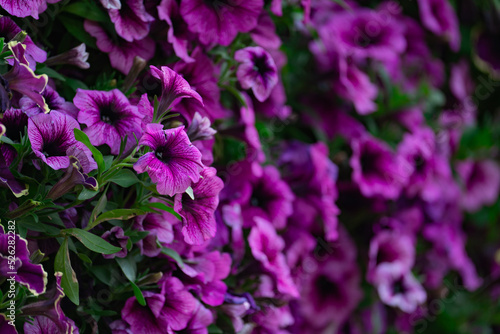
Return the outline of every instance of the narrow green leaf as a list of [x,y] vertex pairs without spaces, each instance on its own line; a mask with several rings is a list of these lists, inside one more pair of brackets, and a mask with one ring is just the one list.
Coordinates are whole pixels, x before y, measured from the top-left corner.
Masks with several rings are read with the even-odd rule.
[[170,248],[164,247],[163,247],[161,252],[166,255],[170,257],[174,260],[176,261],[177,265],[181,268],[185,267],[184,266],[184,263],[180,255],[174,250]]
[[115,219],[120,220],[126,220],[142,214],[147,213],[143,210],[139,209],[114,209],[116,210],[111,210],[100,215],[97,219],[90,223],[86,230],[89,230],[103,222],[106,221]]
[[139,182],[139,180],[136,175],[135,173],[128,169],[122,169],[118,171],[118,173],[113,176],[109,179],[106,181],[112,182],[126,188],[130,186]]
[[96,49],[97,48],[95,40],[90,34],[85,31],[83,24],[83,20],[75,19],[75,16],[71,15],[64,14],[60,14],[56,16],[61,22],[69,33],[75,37],[75,38],[84,43],[89,47]]
[[150,211],[151,208],[153,208],[168,212],[176,217],[177,219],[182,220],[181,216],[176,212],[175,212],[173,208],[166,205],[166,204],[159,202],[150,202],[145,205],[148,209],[146,210]]
[[104,156],[104,160],[105,166],[104,171],[107,171],[111,166],[113,162],[114,156],[109,155],[105,155],[107,156]]
[[90,217],[89,224],[95,220],[99,214],[105,210],[107,203],[107,190],[108,188],[106,187],[98,201],[95,206],[92,212]]
[[71,265],[68,247],[68,240],[69,239],[65,238],[60,248],[55,257],[54,263],[54,267],[55,271],[62,272],[61,285],[66,295],[74,304],[79,305],[79,284],[74,271]]
[[36,74],[45,74],[49,77],[54,78],[60,80],[64,82],[66,81],[66,78],[62,75],[53,69],[48,67],[43,67],[36,70]]
[[99,172],[101,173],[104,171],[105,167],[104,161],[102,153],[91,144],[89,139],[87,135],[82,131],[78,129],[74,129],[75,138],[76,140],[81,142],[90,149],[96,162],[97,163]]
[[90,199],[97,195],[100,192],[89,189],[83,188],[81,192],[80,192],[78,196],[78,200],[85,200]]
[[77,2],[68,5],[64,7],[64,11],[71,13],[89,20],[100,22],[105,22],[109,21],[109,16],[104,13],[95,3],[91,2]]
[[100,237],[89,232],[76,228],[72,228],[70,229],[66,229],[61,231],[71,235],[78,239],[84,246],[93,251],[98,253],[105,254],[113,254],[120,251],[121,249],[120,247],[116,247],[112,245]]
[[142,292],[138,286],[133,282],[130,282],[131,285],[133,289],[134,294],[137,300],[141,306],[146,306],[146,302]]
[[91,266],[93,262],[92,261],[88,256],[82,253],[79,253],[77,254],[80,259],[84,262],[89,263]]
[[134,282],[136,278],[137,269],[136,264],[136,263],[133,258],[129,257],[123,258],[115,257],[115,259],[118,264],[129,281]]

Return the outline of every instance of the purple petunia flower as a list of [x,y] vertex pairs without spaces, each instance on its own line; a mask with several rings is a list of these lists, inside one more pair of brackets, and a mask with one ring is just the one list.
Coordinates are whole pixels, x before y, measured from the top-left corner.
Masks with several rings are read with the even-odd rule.
[[[70,158],[67,151],[76,148],[83,150],[92,164],[87,165],[91,168],[96,166],[89,149],[83,144],[75,140],[73,129],[80,129],[80,126],[76,120],[69,116],[53,110],[50,114],[38,114],[28,119],[28,136],[30,140],[34,154],[53,169],[64,169],[70,166]],[[92,169],[84,170],[84,172],[88,172]]]
[[125,152],[135,145],[135,137],[139,138],[142,134],[141,123],[142,116],[138,112],[136,106],[131,105],[128,99],[122,92],[117,89],[110,91],[95,91],[78,89],[74,101],[75,106],[79,109],[78,122],[88,125],[84,131],[88,136],[92,144],[96,146],[105,144],[109,146],[112,154],[119,154],[120,146],[123,139],[127,136],[127,140]]
[[115,226],[110,230],[105,232],[101,237],[112,245],[116,247],[123,248],[119,252],[111,254],[103,254],[104,259],[112,259],[116,257],[122,258],[126,257],[127,253],[127,244],[129,237],[125,235],[123,230],[120,226]]
[[200,296],[202,301],[207,304],[213,306],[220,306],[224,301],[225,295],[227,291],[227,287],[223,280],[229,275],[231,267],[231,256],[227,253],[221,253],[217,251],[213,251],[191,259],[190,258],[190,263],[185,265],[181,270],[190,278],[184,280],[184,284],[191,290],[197,291]]
[[83,43],[67,51],[49,58],[47,60],[45,63],[47,66],[62,65],[72,65],[78,67],[82,69],[86,69],[90,68],[90,64],[87,61],[89,54],[86,50],[86,45],[87,44]]
[[35,320],[32,324],[25,322],[24,327],[24,332],[27,333],[39,334],[44,333],[68,333],[79,334],[79,331],[73,320],[67,317],[64,313],[61,307],[61,301],[65,295],[61,286],[61,278],[63,274],[60,272],[55,272],[56,282],[56,286],[51,291],[47,292],[48,296],[48,299],[28,304],[22,308],[22,313],[27,316],[33,316]]
[[188,63],[184,61],[179,61],[174,65],[173,70],[181,75],[201,97],[203,101],[203,107],[197,99],[185,99],[177,100],[173,107],[175,111],[181,113],[186,119],[191,120],[195,113],[198,112],[203,116],[207,117],[212,121],[224,117],[226,113],[220,104],[220,92],[217,81],[216,68],[209,57],[206,55],[202,49],[198,47],[192,52],[191,56],[196,61]]
[[370,242],[369,255],[369,261],[367,275],[368,281],[373,282],[378,280],[379,271],[383,269],[386,270],[399,270],[410,271],[413,266],[415,259],[415,247],[413,238],[400,230],[382,230],[374,236]]
[[236,36],[238,32],[248,32],[256,26],[259,15],[263,8],[263,0],[219,0],[215,1],[195,0],[187,0],[181,2],[180,11],[190,30],[195,33],[199,33],[199,38],[202,43],[207,45],[216,43],[224,46],[228,46]]
[[336,49],[342,57],[351,56],[356,60],[371,58],[383,61],[388,61],[396,59],[400,53],[404,51],[406,46],[406,41],[403,34],[403,27],[396,21],[392,17],[388,19],[387,14],[380,11],[376,11],[368,9],[357,9],[353,11],[346,11],[337,14],[319,29],[319,34],[327,49]]
[[[36,70],[36,63],[43,63],[47,58],[47,53],[36,45],[29,36],[26,36],[23,43],[26,47],[26,51],[25,56],[29,64],[29,66],[32,70]],[[9,42],[13,38],[20,32],[22,31],[12,19],[6,16],[2,16],[0,19],[0,37],[5,37],[5,43]],[[12,60],[7,60],[12,66]]]
[[244,89],[249,89],[251,88],[256,98],[261,102],[265,101],[270,95],[272,90],[278,82],[277,68],[275,63],[270,54],[260,47],[248,47],[236,51],[235,56],[236,61],[240,62],[237,72],[237,78]]
[[216,169],[211,167],[207,167],[200,173],[201,179],[192,186],[194,199],[191,199],[189,195],[185,193],[178,193],[175,197],[174,207],[175,211],[179,213],[183,219],[183,225],[182,232],[184,236],[184,240],[189,244],[201,244],[205,241],[215,236],[216,230],[216,224],[214,214],[219,202],[218,194],[224,186],[221,179],[216,176]]
[[[49,110],[57,111],[70,116],[76,119],[78,115],[78,108],[76,108],[72,102],[65,101],[65,99],[60,96],[51,86],[47,85],[41,94],[41,95],[45,100],[45,102]],[[21,98],[19,102],[22,110],[30,117],[40,113],[45,112],[38,104],[29,97],[25,96],[26,97]]]
[[271,222],[277,229],[285,228],[287,219],[293,212],[292,204],[294,199],[294,195],[286,182],[281,179],[279,171],[273,166],[265,166],[262,170],[262,175],[255,180],[252,184],[251,190],[245,198],[242,207],[242,211],[246,227],[252,226],[254,217],[261,217]]
[[157,189],[160,194],[171,196],[176,194],[185,192],[192,182],[198,182],[203,166],[201,162],[201,154],[198,149],[191,144],[183,126],[173,129],[163,130],[163,125],[159,124],[150,124],[146,127],[146,131],[140,140],[139,145],[147,146],[154,150],[149,152],[139,158],[133,168],[139,173],[143,173],[147,171],[153,182],[157,184]]
[[490,160],[478,161],[467,160],[458,162],[455,168],[462,182],[462,189],[461,203],[463,208],[468,211],[471,212],[479,210],[484,205],[491,205],[497,200],[500,190],[500,168],[496,162]]
[[195,61],[194,59],[188,55],[188,49],[189,41],[192,35],[188,30],[188,26],[181,16],[179,6],[176,0],[162,0],[158,7],[157,7],[159,19],[163,20],[169,25],[168,36],[168,41],[172,46],[176,55],[187,63]]
[[[465,234],[457,223],[452,221],[451,223],[443,223],[437,222],[426,226],[423,231],[423,237],[433,243],[433,249],[427,253],[428,257],[428,265],[429,269],[426,276],[426,284],[434,288],[440,286],[445,275],[449,269],[459,271],[465,288],[471,291],[475,290],[482,284],[482,280],[478,275],[472,261],[467,255],[465,248],[466,239]],[[449,215],[447,211],[445,219],[450,220]]]
[[[47,274],[44,270],[42,264],[34,264],[31,262],[28,248],[27,241],[11,231],[9,230],[6,234],[2,225],[0,225],[0,276],[10,279],[13,279],[28,288],[35,296],[45,292],[47,281]],[[15,248],[14,254],[11,253],[10,241],[13,236]]]
[[312,251],[316,246],[316,240],[312,238],[312,247],[303,251],[300,255],[303,259],[301,264],[294,267],[302,269],[295,271],[295,281],[300,282],[300,289],[301,299],[291,303],[292,310],[294,311],[296,323],[291,327],[296,330],[292,333],[326,333],[325,329],[334,324],[339,327],[359,303],[362,296],[362,291],[360,286],[361,276],[356,260],[357,254],[356,246],[345,229],[339,226],[339,235],[335,242],[328,243],[322,242],[320,251],[316,250]]
[[453,51],[458,51],[460,46],[461,38],[459,28],[458,20],[453,8],[448,0],[418,0],[420,16],[423,24],[429,30],[437,35],[442,36],[449,42],[450,46]]
[[154,17],[153,17],[147,13],[144,4],[144,0],[123,0],[121,3],[121,8],[117,9],[109,9],[108,11],[111,21],[114,23],[117,34],[125,40],[129,42],[142,39],[148,35],[150,23],[154,21]]
[[188,98],[192,98],[198,101],[203,106],[203,99],[189,84],[184,78],[173,70],[166,66],[162,66],[160,70],[154,66],[150,66],[152,76],[160,80],[162,84],[162,92],[160,100],[160,104],[158,107],[158,112],[160,115],[167,111],[173,102],[178,99]]
[[203,306],[201,303],[198,303],[198,306],[194,314],[188,323],[185,329],[180,333],[185,334],[208,334],[208,326],[213,323],[214,318],[211,311]]
[[7,317],[4,313],[0,314],[0,332],[4,334],[18,334],[18,333],[15,326],[11,326],[13,325],[10,323],[11,320],[7,318]]
[[48,112],[48,108],[41,94],[48,82],[48,78],[46,74],[36,75],[29,66],[29,64],[25,56],[26,46],[20,43],[16,42],[8,44],[9,48],[13,55],[13,66],[7,73],[3,75],[3,80],[5,83],[2,82],[3,86],[8,90],[15,91],[27,96],[37,103],[42,109]]
[[282,251],[285,245],[283,239],[277,234],[275,229],[271,223],[259,217],[255,217],[255,226],[253,226],[248,237],[248,242],[252,253],[255,259],[260,262],[265,271],[272,275],[276,282],[276,287],[279,292],[294,297],[298,297],[299,295],[297,288],[290,275],[290,269],[287,264],[285,257]]
[[350,159],[350,166],[353,168],[352,179],[359,187],[364,196],[371,197],[379,195],[388,199],[394,199],[399,196],[402,186],[406,184],[409,171],[404,161],[399,155],[395,155],[390,149],[387,144],[369,136],[370,135],[366,135],[350,143],[354,153]]
[[426,293],[420,283],[415,278],[412,273],[401,266],[400,268],[380,268],[378,279],[376,285],[381,301],[387,305],[400,308],[403,312],[410,313],[415,311],[418,305],[424,303],[427,297]]
[[122,39],[115,39],[108,34],[97,22],[85,20],[84,25],[85,30],[92,36],[96,38],[97,46],[99,50],[108,54],[110,60],[111,66],[125,74],[129,72],[132,67],[135,57],[138,56],[148,61],[154,56],[156,46],[154,42],[150,37],[146,37],[140,40],[136,40],[132,42],[128,42]]
[[250,34],[255,43],[262,47],[266,49],[278,49],[281,45],[281,41],[280,37],[276,34],[276,28],[272,19],[266,11],[262,11],[259,17],[257,26],[250,32]]
[[38,19],[39,9],[46,0],[0,0],[0,4],[1,8],[5,10],[10,14],[14,16],[20,17],[24,17],[31,16],[36,19]]
[[[84,170],[90,171],[97,168],[97,165],[94,161],[91,165],[84,151],[73,146],[72,148],[68,149],[67,153],[70,158],[70,164],[65,173],[54,186],[53,185],[47,194],[46,198],[55,200],[72,190],[77,185],[82,185],[87,188],[97,192],[98,186],[97,180],[93,177],[90,177],[84,173]],[[84,168],[79,160],[83,161]]]
[[197,111],[192,119],[191,123],[186,131],[191,142],[199,140],[204,141],[208,140],[213,139],[213,136],[217,131],[211,127],[210,120],[206,117],[201,116]]
[[146,306],[141,306],[134,297],[129,298],[126,302],[121,314],[124,321],[130,325],[130,330],[134,333],[144,333],[146,329],[150,334],[160,334],[167,333],[172,330],[177,331],[186,328],[198,306],[196,299],[189,293],[178,278],[174,277],[166,277],[159,282],[161,289],[161,293],[155,293],[151,291],[143,291],[146,302]]

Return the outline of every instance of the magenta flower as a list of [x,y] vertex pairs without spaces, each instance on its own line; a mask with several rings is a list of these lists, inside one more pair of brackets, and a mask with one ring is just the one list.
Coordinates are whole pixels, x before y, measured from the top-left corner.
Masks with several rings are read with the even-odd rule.
[[[13,277],[15,281],[27,287],[35,296],[45,292],[47,281],[47,274],[44,270],[42,264],[33,264],[30,259],[27,241],[19,236],[18,234],[14,234],[15,246],[15,253],[13,256],[9,251],[9,242],[11,234],[6,234],[3,227],[0,224],[0,276],[7,278]],[[14,263],[13,266],[9,263],[12,259]]]
[[39,9],[47,0],[0,0],[0,4],[1,8],[5,10],[10,14],[14,16],[20,17],[24,17],[31,16],[36,19],[38,19]]
[[148,35],[150,23],[154,21],[154,18],[146,12],[143,0],[125,0],[121,2],[121,8],[117,9],[109,9],[108,11],[112,22],[114,23],[117,34],[125,40],[129,42],[142,39]]
[[494,204],[498,197],[500,190],[500,168],[496,162],[490,160],[478,161],[467,160],[465,161],[461,161],[456,164],[456,170],[462,182],[462,192],[461,203],[463,208],[468,211],[471,212],[479,210],[482,206]]
[[120,146],[123,139],[127,136],[127,141],[125,151],[127,151],[136,144],[134,136],[138,138],[142,135],[141,122],[142,117],[138,112],[136,106],[131,105],[127,98],[122,92],[117,89],[110,91],[95,91],[78,89],[74,101],[75,106],[80,110],[78,114],[78,121],[83,124],[87,125],[84,131],[88,136],[92,144],[96,146],[105,144],[109,146],[112,154],[119,154]]
[[117,253],[109,254],[103,254],[104,259],[112,259],[116,257],[123,258],[127,256],[127,245],[129,237],[125,235],[123,229],[119,226],[115,226],[110,230],[106,231],[101,237],[113,246],[122,248]]
[[281,179],[279,171],[273,166],[265,166],[262,171],[262,175],[253,182],[251,190],[246,197],[242,207],[242,211],[246,226],[252,226],[254,222],[254,217],[261,217],[269,221],[278,229],[286,227],[287,218],[292,214],[293,210],[292,204],[294,199],[294,195],[287,183]]
[[73,129],[80,129],[80,126],[76,120],[69,116],[53,110],[50,114],[38,114],[28,119],[28,136],[30,140],[34,154],[53,169],[64,169],[70,166],[70,159],[68,152],[76,147],[84,151],[88,158],[92,163],[88,166],[95,166],[95,162],[92,157],[90,150],[83,144],[75,140]]
[[175,100],[185,98],[193,98],[203,105],[203,99],[189,84],[184,78],[173,70],[166,66],[162,66],[160,70],[154,66],[150,66],[151,74],[157,79],[161,80],[162,86],[162,92],[158,109],[158,113],[161,114],[166,111]]
[[144,291],[143,294],[146,300],[146,306],[141,306],[134,297],[129,298],[126,302],[121,314],[124,321],[130,325],[130,330],[134,333],[143,333],[147,330],[148,333],[160,334],[167,333],[172,330],[176,331],[184,329],[188,324],[198,306],[196,299],[189,293],[178,278],[174,277],[168,277],[163,279],[158,283],[161,287],[161,293],[155,293],[151,291]]
[[384,270],[393,270],[400,269],[405,271],[410,271],[413,266],[415,259],[415,243],[412,237],[399,230],[382,230],[374,236],[370,242],[369,253],[369,261],[367,275],[368,281],[373,282],[378,280],[379,271],[385,268]]
[[143,173],[147,171],[153,182],[157,184],[157,189],[160,194],[171,196],[176,194],[185,192],[192,182],[198,182],[203,166],[201,162],[201,154],[198,149],[191,144],[183,126],[173,129],[163,130],[163,125],[159,124],[150,124],[146,127],[146,131],[140,140],[139,145],[147,146],[154,150],[149,152],[139,158],[133,168],[139,173]]
[[248,47],[236,51],[235,58],[240,64],[237,71],[237,76],[240,83],[244,89],[249,89],[251,88],[256,98],[261,102],[262,102],[268,98],[278,81],[277,68],[275,63],[270,54],[260,47]]
[[180,14],[179,6],[176,0],[163,0],[157,7],[159,19],[163,20],[169,25],[168,36],[168,41],[172,46],[176,55],[184,61],[188,63],[194,61],[194,59],[188,55],[188,47],[191,33],[188,30],[188,26]]
[[317,269],[309,272],[305,271],[301,287],[301,298],[299,304],[299,308],[309,327],[321,329],[329,324],[334,323],[339,325],[345,320],[358,304],[362,297],[362,291],[360,287],[361,276],[355,261],[346,263],[345,259],[340,260],[330,257],[325,260],[317,262],[311,258],[309,263]]
[[359,114],[364,115],[369,114],[377,110],[377,106],[374,101],[378,93],[378,89],[375,84],[371,83],[368,75],[357,68],[352,62],[350,63],[343,58],[339,58],[339,79],[334,83],[334,87],[340,96],[353,103],[356,110]]
[[[51,86],[47,85],[41,94],[41,95],[45,100],[45,102],[49,110],[57,111],[70,116],[76,119],[78,115],[78,110],[72,102],[68,102],[57,93]],[[22,110],[30,117],[40,113],[45,112],[38,104],[29,97],[25,96],[26,97],[21,98],[19,102]]]
[[208,326],[213,323],[214,318],[211,311],[203,306],[201,303],[198,303],[198,306],[194,314],[188,323],[185,329],[180,332],[183,334],[208,334]]
[[136,40],[132,42],[128,42],[122,39],[115,39],[108,34],[97,22],[87,20],[83,22],[85,30],[92,36],[96,38],[97,46],[99,50],[108,54],[110,60],[111,66],[125,74],[129,72],[132,67],[135,57],[138,56],[148,61],[154,56],[155,50],[155,43],[151,38],[147,37],[140,40]]
[[298,297],[299,295],[297,288],[290,275],[290,269],[287,264],[283,251],[285,245],[283,240],[276,232],[271,223],[259,217],[255,217],[255,226],[252,228],[248,237],[248,242],[252,253],[255,259],[260,262],[265,271],[273,276],[276,282],[276,287],[279,292],[294,297]]
[[46,74],[40,75],[36,75],[29,66],[29,64],[25,56],[26,46],[20,43],[13,43],[8,45],[10,50],[13,54],[13,66],[3,77],[7,84],[2,85],[10,90],[19,92],[23,95],[27,96],[37,103],[45,112],[48,112],[48,108],[41,94],[48,82],[48,78]]
[[423,25],[432,32],[439,36],[445,37],[453,51],[458,51],[460,46],[461,38],[459,28],[458,20],[453,8],[448,0],[418,0],[420,15]]
[[[29,36],[26,36],[23,43],[26,47],[26,51],[25,56],[29,64],[29,67],[34,71],[36,68],[36,63],[43,63],[47,58],[47,53],[36,45]],[[13,38],[20,32],[22,31],[12,19],[6,16],[2,16],[0,19],[0,37],[4,37],[6,42],[10,41]],[[12,66],[13,61],[7,59]]]
[[202,43],[208,45],[217,43],[227,47],[234,39],[238,32],[248,32],[256,26],[259,15],[263,7],[263,0],[219,0],[215,1],[195,0],[187,0],[181,2],[180,11],[190,30],[195,33],[199,33],[199,38]]
[[216,176],[216,169],[211,167],[207,167],[200,173],[201,179],[192,186],[194,197],[194,201],[187,193],[178,193],[175,197],[174,209],[180,214],[183,219],[183,225],[182,232],[184,236],[184,240],[189,244],[201,244],[205,241],[215,236],[216,230],[216,224],[214,214],[219,202],[218,194],[224,186],[221,179]]
[[332,241],[337,238],[337,217],[340,212],[335,203],[338,195],[336,185],[337,175],[338,173],[337,168],[329,158],[328,148],[323,143],[319,143],[308,145],[298,142],[291,142],[286,144],[283,152],[279,160],[279,164],[283,171],[283,178],[294,192],[295,198],[292,204],[293,209],[293,213],[290,217],[290,223],[301,228],[316,232],[318,219],[322,221],[326,240]]
[[358,185],[363,195],[369,197],[377,196],[378,195],[388,199],[394,199],[398,197],[402,187],[407,181],[409,171],[401,157],[393,153],[390,149],[387,144],[369,136],[370,135],[366,135],[350,143],[354,153],[350,159],[350,165],[353,169],[352,178],[354,182]]
[[337,14],[326,24],[319,29],[319,34],[327,49],[335,49],[343,56],[347,56],[351,55],[356,60],[360,59],[371,58],[383,61],[394,60],[406,49],[406,41],[403,34],[403,28],[395,19],[387,19],[387,13],[366,9],[357,9],[353,11],[345,11]]
[[28,322],[25,322],[24,327],[25,333],[68,333],[79,334],[79,331],[73,320],[67,317],[64,313],[61,307],[61,301],[65,295],[61,285],[61,278],[63,274],[60,272],[55,272],[56,282],[56,287],[46,293],[47,299],[25,305],[21,310],[25,316],[32,316],[36,318],[32,325]]
[[397,268],[380,268],[378,280],[376,285],[381,301],[387,305],[400,308],[403,312],[410,313],[415,311],[418,305],[424,303],[427,297],[426,293],[419,281],[418,282],[411,272],[401,267]]
[[47,66],[60,65],[72,65],[78,67],[82,69],[86,69],[90,68],[90,64],[87,62],[89,54],[86,50],[86,43],[81,43],[81,44],[67,51],[49,58],[47,60],[45,63]]
[[222,281],[229,275],[231,267],[231,256],[227,253],[221,253],[217,251],[213,251],[191,259],[189,264],[185,264],[181,270],[190,278],[183,280],[190,290],[197,291],[200,296],[202,301],[207,304],[213,306],[220,306],[224,301],[227,290],[227,285]]
[[195,61],[189,63],[182,61],[177,62],[173,68],[175,72],[180,74],[202,98],[203,104],[202,106],[197,99],[185,99],[177,100],[173,107],[175,111],[179,112],[190,121],[196,112],[199,112],[202,116],[206,116],[212,121],[216,119],[224,117],[226,113],[220,104],[220,92],[217,81],[217,70],[209,57],[204,52],[201,48],[196,48],[191,55]]

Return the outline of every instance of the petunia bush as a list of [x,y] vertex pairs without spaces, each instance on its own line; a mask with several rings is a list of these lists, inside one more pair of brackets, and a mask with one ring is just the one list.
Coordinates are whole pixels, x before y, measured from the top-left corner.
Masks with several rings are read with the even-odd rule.
[[500,101],[499,4],[495,2],[433,0],[401,1],[299,0],[0,0],[0,333],[239,334],[478,333],[500,332],[500,153]]

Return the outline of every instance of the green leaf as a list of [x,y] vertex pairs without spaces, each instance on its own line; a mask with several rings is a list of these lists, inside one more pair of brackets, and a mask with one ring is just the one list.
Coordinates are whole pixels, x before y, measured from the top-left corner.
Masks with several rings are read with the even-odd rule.
[[142,292],[138,286],[133,282],[131,281],[130,283],[133,289],[134,294],[137,300],[141,306],[146,306],[146,302]]
[[96,49],[97,48],[95,40],[90,34],[85,31],[83,24],[83,20],[74,18],[75,16],[62,13],[56,16],[61,22],[69,33],[75,37],[75,38],[84,43],[89,47]]
[[53,69],[45,66],[36,70],[36,74],[45,74],[49,77],[54,78],[60,80],[64,82],[66,81],[66,78]]
[[184,266],[184,263],[180,255],[174,250],[170,248],[164,247],[163,247],[161,252],[166,255],[170,257],[176,261],[177,265],[181,268],[185,267]]
[[76,140],[81,142],[90,149],[96,162],[98,166],[99,173],[101,173],[104,171],[105,167],[104,161],[102,153],[91,144],[89,139],[87,135],[82,131],[78,129],[74,129],[75,138]]
[[99,214],[105,210],[107,203],[107,190],[108,188],[106,187],[98,201],[95,206],[92,212],[89,220],[89,224],[96,219]]
[[106,221],[115,219],[120,220],[126,220],[142,214],[147,213],[143,210],[139,209],[119,209],[111,210],[100,215],[97,219],[90,223],[86,230],[89,230],[103,222]]
[[120,247],[116,247],[112,245],[100,237],[89,232],[76,228],[72,228],[70,229],[66,229],[61,231],[73,236],[79,240],[84,246],[93,251],[98,253],[105,254],[113,254],[120,251],[121,249]]
[[82,253],[79,253],[77,254],[80,259],[84,262],[89,263],[91,266],[93,262],[92,261],[88,256]]
[[121,169],[113,176],[109,179],[106,181],[112,182],[121,186],[125,188],[129,187],[134,184],[138,183],[139,181],[135,173],[128,169]]
[[61,285],[66,295],[74,304],[79,305],[79,284],[74,271],[71,264],[68,247],[68,240],[69,239],[65,238],[60,248],[55,257],[54,263],[54,267],[55,271],[62,272]]
[[105,167],[104,171],[107,171],[111,166],[113,162],[114,156],[108,155],[104,156],[104,158]]
[[109,17],[95,4],[96,3],[83,1],[84,2],[79,2],[73,3],[64,7],[64,11],[71,13],[89,20],[100,22],[105,22],[109,21]]
[[177,219],[182,220],[181,216],[176,212],[175,212],[173,208],[166,205],[166,204],[159,202],[152,202],[145,204],[145,207],[149,208],[146,210],[151,211],[152,211],[151,208],[159,209],[160,210],[165,211],[175,216]]
[[129,281],[134,282],[136,278],[137,269],[136,264],[136,263],[132,257],[128,257],[124,258],[115,257],[115,259],[118,264]]
[[99,193],[99,191],[95,191],[90,189],[83,188],[79,195],[78,196],[78,200],[82,200],[82,201],[93,198],[95,196]]

